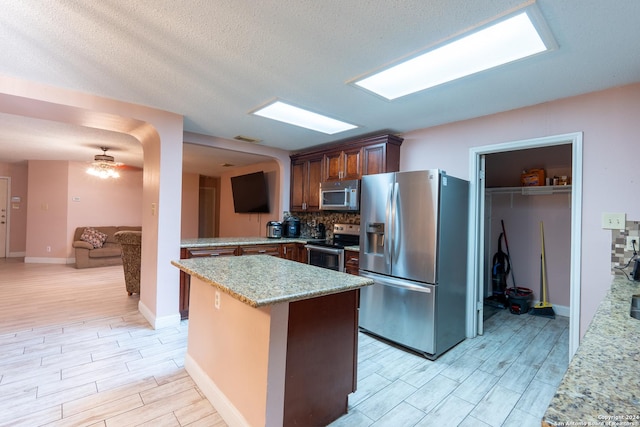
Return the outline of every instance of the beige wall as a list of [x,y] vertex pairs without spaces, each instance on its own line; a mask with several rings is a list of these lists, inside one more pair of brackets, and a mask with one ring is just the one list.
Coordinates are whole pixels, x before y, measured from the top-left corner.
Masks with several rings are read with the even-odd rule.
[[[233,170],[221,176],[220,203],[220,228],[219,233],[220,237],[266,236],[266,222],[273,220],[282,220],[282,210],[279,209],[280,205],[280,198],[283,193],[278,184],[280,181],[280,170],[277,161],[271,161],[244,167],[234,168]],[[236,214],[234,211],[233,199],[231,189],[231,177],[250,173],[264,170],[268,182],[270,213],[258,214]],[[285,192],[288,198],[288,191]]]
[[[611,283],[611,231],[601,229],[602,212],[625,212],[630,220],[640,220],[640,199],[633,195],[638,183],[637,139],[640,132],[640,83],[551,102],[503,113],[407,133],[401,150],[401,170],[414,170],[435,167],[442,168],[454,175],[469,179],[469,148],[501,143],[583,131],[583,188],[581,266],[581,308],[580,329],[583,334]],[[565,262],[569,262],[569,253],[560,256]]]

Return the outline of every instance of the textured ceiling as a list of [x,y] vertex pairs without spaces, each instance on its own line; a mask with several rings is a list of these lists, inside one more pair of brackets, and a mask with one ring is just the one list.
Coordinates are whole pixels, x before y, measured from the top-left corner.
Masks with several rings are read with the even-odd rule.
[[[588,92],[640,81],[640,60],[634,40],[640,40],[640,2],[635,0],[541,0],[536,3],[559,45],[559,49],[389,102],[346,83],[354,78],[451,37],[524,4],[517,0],[340,0],[307,1],[293,0],[240,1],[236,0],[171,0],[39,1],[5,1],[0,18],[0,74],[163,109],[184,115],[184,130],[229,139],[239,134],[261,139],[263,145],[292,150],[385,130],[402,132],[490,114]],[[53,123],[34,125],[24,118],[0,115],[0,159],[21,157],[15,141],[19,141],[24,153],[31,145],[49,153],[73,144],[108,145],[121,149],[121,158],[141,158],[141,148],[134,148],[120,135],[69,128]],[[330,136],[253,116],[247,112],[276,98],[359,125],[358,129]]]

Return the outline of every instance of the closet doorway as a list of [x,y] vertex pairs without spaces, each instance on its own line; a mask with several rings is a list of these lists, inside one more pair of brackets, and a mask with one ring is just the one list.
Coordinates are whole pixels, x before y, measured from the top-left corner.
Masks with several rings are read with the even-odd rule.
[[[471,214],[470,225],[470,258],[467,309],[467,336],[472,337],[483,333],[484,299],[491,290],[491,276],[490,265],[504,221],[517,285],[533,289],[537,298],[540,293],[539,285],[540,275],[540,220],[545,223],[545,248],[553,241],[556,257],[553,261],[555,278],[562,284],[554,290],[555,303],[550,297],[551,303],[558,306],[557,314],[570,317],[569,356],[573,355],[579,343],[580,259],[581,224],[582,133],[574,133],[473,148],[470,152]],[[570,187],[559,188],[554,186],[522,189],[519,182],[522,168],[544,167],[550,176],[570,176]],[[507,284],[513,286],[513,277],[509,276]],[[550,261],[548,252],[545,258]]]

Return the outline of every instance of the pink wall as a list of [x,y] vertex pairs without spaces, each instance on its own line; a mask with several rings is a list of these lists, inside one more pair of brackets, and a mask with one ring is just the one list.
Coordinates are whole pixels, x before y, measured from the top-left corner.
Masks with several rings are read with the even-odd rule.
[[414,170],[435,167],[443,168],[450,174],[469,179],[469,148],[500,143],[575,132],[583,132],[583,186],[581,268],[581,309],[580,330],[584,332],[610,285],[612,278],[610,260],[611,232],[601,228],[601,217],[603,212],[625,212],[629,220],[640,220],[640,200],[631,193],[638,184],[637,137],[640,132],[640,83],[574,97],[498,114],[446,125],[405,133],[401,153],[401,170]]
[[116,179],[102,179],[86,173],[87,164],[80,162],[69,162],[68,175],[68,197],[66,201],[68,206],[67,231],[68,257],[72,259],[75,255],[71,246],[76,227],[97,226],[142,226],[142,193],[143,187],[141,170],[124,169],[119,170],[120,178]]
[[[273,220],[282,220],[282,212],[279,208],[281,204],[280,200],[282,193],[281,189],[278,184],[280,181],[280,171],[277,161],[272,161],[253,165],[245,167],[234,168],[232,171],[221,176],[220,205],[220,228],[219,233],[220,237],[266,236],[266,222]],[[250,173],[264,170],[268,183],[269,193],[270,213],[266,214],[236,214],[234,211],[233,199],[231,189],[231,177]]]
[[199,175],[191,173],[183,173],[182,178],[182,203],[181,226],[181,239],[198,238],[199,212]]
[[[67,243],[67,233],[68,161],[45,161],[29,160],[28,173],[29,190],[28,197],[26,250],[25,261],[39,262],[47,258],[63,260],[67,257],[68,250]],[[50,246],[50,253],[46,250]]]
[[10,197],[20,197],[20,202],[10,202],[9,207],[9,218],[10,222],[9,237],[9,252],[6,256],[24,256],[26,249],[27,205],[28,194],[27,190],[28,172],[27,162],[15,163],[6,163],[0,162],[0,176],[10,177]]

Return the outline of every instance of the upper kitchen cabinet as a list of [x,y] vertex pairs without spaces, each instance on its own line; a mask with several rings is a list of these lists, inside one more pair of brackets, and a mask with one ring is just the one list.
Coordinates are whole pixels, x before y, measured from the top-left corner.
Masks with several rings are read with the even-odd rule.
[[325,153],[323,161],[323,172],[322,181],[334,181],[360,179],[362,175],[361,159],[362,147],[355,147],[355,148]]
[[292,166],[291,177],[291,189],[290,210],[294,212],[299,211],[319,211],[319,185],[321,181],[334,181],[359,179],[364,175],[399,171],[400,148],[403,139],[394,135],[385,134],[380,135],[328,144],[306,151],[291,155]]
[[399,171],[400,147],[402,139],[394,137],[397,141],[388,141],[375,143],[363,147],[362,158],[363,166],[362,175],[370,175],[374,174]]
[[322,155],[315,154],[308,156],[301,155],[291,156],[292,162],[291,177],[290,208],[291,211],[318,211],[320,203],[319,196],[323,159]]

